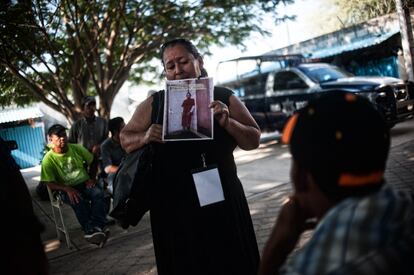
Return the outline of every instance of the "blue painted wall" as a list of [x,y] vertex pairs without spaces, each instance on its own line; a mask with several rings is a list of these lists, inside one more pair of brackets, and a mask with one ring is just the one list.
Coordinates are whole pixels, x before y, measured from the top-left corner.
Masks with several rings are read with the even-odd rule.
[[363,63],[353,63],[346,69],[355,75],[360,76],[387,76],[399,78],[398,65],[398,61],[396,56],[390,56],[392,57],[382,58],[383,59],[370,60]]
[[16,140],[18,147],[18,149],[12,151],[12,155],[15,160],[21,169],[27,168],[35,166],[39,164],[43,156],[43,150],[45,143],[44,132],[43,128],[41,124],[37,124],[37,127],[25,126],[21,126],[10,128],[0,129],[0,136],[5,140]]

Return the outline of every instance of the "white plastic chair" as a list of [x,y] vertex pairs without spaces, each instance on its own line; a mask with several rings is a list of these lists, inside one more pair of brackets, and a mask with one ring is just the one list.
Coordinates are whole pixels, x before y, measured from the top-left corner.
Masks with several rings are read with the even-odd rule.
[[[69,233],[67,228],[65,224],[64,217],[62,211],[63,203],[62,199],[59,194],[56,193],[47,186],[47,188],[51,204],[54,222],[56,227],[57,237],[60,241],[62,232],[65,236],[66,241],[68,249],[72,249],[72,245]],[[55,211],[58,211],[60,220],[60,222],[57,221],[57,215]]]

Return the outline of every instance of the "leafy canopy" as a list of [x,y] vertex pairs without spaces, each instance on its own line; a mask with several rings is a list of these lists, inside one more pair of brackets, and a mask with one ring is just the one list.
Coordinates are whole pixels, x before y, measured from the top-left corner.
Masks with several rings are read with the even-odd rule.
[[100,100],[100,115],[108,117],[114,97],[128,78],[139,84],[151,80],[144,77],[152,72],[159,72],[159,66],[151,60],[158,58],[160,45],[171,38],[182,37],[192,40],[202,52],[207,53],[210,45],[237,45],[243,47],[243,42],[252,32],[267,33],[261,27],[262,17],[273,16],[278,21],[276,6],[281,3],[290,3],[294,0],[226,0],[169,1],[149,0],[8,0],[0,3],[0,105],[6,105],[14,102],[20,104],[33,100],[42,101],[52,108],[61,112],[73,121],[79,116],[82,97],[86,95],[98,95]]

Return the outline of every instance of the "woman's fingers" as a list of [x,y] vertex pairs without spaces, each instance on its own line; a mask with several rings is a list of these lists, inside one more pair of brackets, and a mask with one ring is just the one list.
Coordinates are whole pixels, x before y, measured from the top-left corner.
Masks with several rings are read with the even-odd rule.
[[228,124],[229,114],[229,110],[227,105],[220,101],[212,101],[209,106],[213,111],[213,113],[218,122],[219,122],[220,126],[224,127]]
[[151,142],[162,142],[162,125],[158,124],[152,124],[148,129],[145,136],[147,144]]

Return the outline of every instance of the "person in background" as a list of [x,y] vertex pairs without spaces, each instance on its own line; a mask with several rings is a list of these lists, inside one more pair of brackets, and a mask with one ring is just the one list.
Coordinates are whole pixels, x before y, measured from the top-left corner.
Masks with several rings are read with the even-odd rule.
[[96,101],[94,97],[90,96],[85,96],[82,101],[83,113],[83,117],[75,122],[70,129],[68,142],[80,144],[86,148],[92,153],[99,158],[100,152],[100,145],[108,136],[108,128],[107,121],[103,118],[95,116],[96,108]]
[[107,138],[101,145],[101,154],[102,164],[104,171],[107,175],[106,180],[108,184],[108,188],[111,193],[112,191],[112,182],[120,164],[126,153],[121,146],[120,141],[120,131],[124,128],[125,124],[123,118],[119,117],[116,117],[111,119],[108,123],[108,127],[112,137]]
[[0,172],[1,178],[0,206],[3,222],[1,240],[3,254],[1,258],[1,269],[3,274],[20,274],[24,275],[35,274],[49,274],[49,270],[48,263],[40,235],[44,228],[35,215],[33,210],[32,199],[26,184],[18,166],[12,157],[8,143],[0,137]]
[[[390,185],[385,183],[384,174],[390,143],[389,129],[379,113],[367,99],[348,93],[331,91],[300,110],[289,120],[284,130],[282,140],[289,144],[292,157],[291,175],[294,192],[282,207],[273,230],[263,251],[259,275],[281,274],[412,274],[412,261],[414,257],[414,204],[407,194],[397,193]],[[312,235],[305,245],[291,254],[303,232],[316,222],[317,226]]]
[[191,93],[189,92],[187,92],[186,97],[181,106],[183,108],[182,113],[182,124],[183,130],[190,130],[192,119],[193,114],[195,107],[195,101],[192,97],[191,99]]
[[[155,154],[152,166],[154,173],[153,191],[150,195],[151,199],[150,213],[152,233],[158,274],[213,274],[217,275],[224,274],[252,275],[256,274],[259,262],[259,254],[253,226],[243,188],[237,174],[233,154],[236,145],[245,150],[255,149],[259,146],[260,131],[258,126],[247,109],[231,90],[220,87],[214,87],[214,100],[210,105],[215,118],[213,140],[192,140],[168,142],[162,143],[162,125],[156,123],[152,117],[152,110],[162,109],[163,90],[148,98],[138,106],[132,118],[121,132],[121,144],[128,153],[149,144],[153,144]],[[185,39],[175,39],[164,44],[161,49],[161,58],[167,80],[174,80],[203,77],[207,75],[203,67],[203,60],[199,52],[191,42]],[[205,181],[216,191],[212,197],[201,190]]]
[[[96,166],[93,165],[94,157],[91,153],[82,146],[77,144],[68,144],[67,140],[66,128],[59,124],[55,124],[49,128],[48,133],[49,140],[51,144],[51,150],[47,152],[42,161],[41,168],[41,181],[46,182],[51,190],[60,191],[64,202],[68,204],[72,207],[81,226],[84,232],[84,238],[89,242],[101,246],[106,242],[109,232],[105,227],[107,222],[106,219],[104,196],[102,189],[96,186]],[[85,168],[89,166],[89,171]]]

